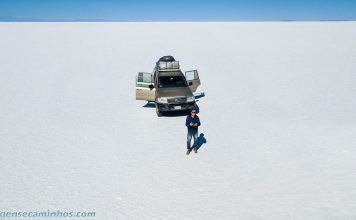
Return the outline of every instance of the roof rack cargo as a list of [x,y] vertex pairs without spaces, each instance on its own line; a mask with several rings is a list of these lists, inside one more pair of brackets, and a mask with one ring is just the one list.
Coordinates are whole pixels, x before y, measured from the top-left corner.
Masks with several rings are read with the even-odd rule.
[[175,58],[174,57],[170,55],[168,55],[161,57],[158,61],[158,62],[162,61],[167,62],[175,61]]
[[172,62],[159,61],[157,64],[158,69],[161,70],[172,70],[170,69],[178,70],[180,69],[179,62],[180,61],[170,61]]
[[175,60],[174,56],[168,55],[160,58],[156,63],[157,68],[161,71],[178,70],[180,69],[179,62]]

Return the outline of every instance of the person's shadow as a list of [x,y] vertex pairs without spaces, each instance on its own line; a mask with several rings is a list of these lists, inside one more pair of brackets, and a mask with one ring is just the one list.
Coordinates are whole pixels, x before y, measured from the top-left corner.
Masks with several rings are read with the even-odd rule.
[[207,143],[205,136],[204,138],[204,133],[200,133],[200,134],[197,139],[197,149],[199,149],[203,146],[202,145]]

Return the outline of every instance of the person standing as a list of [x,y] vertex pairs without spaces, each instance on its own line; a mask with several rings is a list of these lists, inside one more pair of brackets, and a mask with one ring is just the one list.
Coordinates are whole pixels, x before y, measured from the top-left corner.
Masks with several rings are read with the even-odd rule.
[[[192,109],[190,115],[187,116],[185,125],[186,125],[188,129],[187,140],[187,153],[185,154],[189,155],[192,150],[193,148],[194,150],[194,152],[197,153],[197,145],[198,131],[198,127],[201,125],[200,120],[196,113],[196,109]],[[194,142],[194,143],[191,149],[191,140],[193,136]]]

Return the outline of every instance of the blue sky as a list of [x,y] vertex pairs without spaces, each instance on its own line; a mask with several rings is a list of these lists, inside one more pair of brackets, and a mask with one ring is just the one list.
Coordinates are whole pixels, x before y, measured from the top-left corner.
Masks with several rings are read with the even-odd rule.
[[0,0],[0,21],[29,21],[33,20],[44,21],[93,21],[97,20],[102,21],[250,21],[289,20],[356,20],[356,0],[269,0],[221,0],[217,1],[187,0],[178,0],[174,1],[168,0],[135,1],[113,0]]

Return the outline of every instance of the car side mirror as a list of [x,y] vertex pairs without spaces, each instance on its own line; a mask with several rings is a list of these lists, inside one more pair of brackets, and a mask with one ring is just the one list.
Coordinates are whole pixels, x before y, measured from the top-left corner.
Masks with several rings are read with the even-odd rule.
[[189,86],[190,86],[194,83],[191,82],[189,82]]
[[152,85],[153,84],[149,85],[150,90],[151,90],[155,87]]

